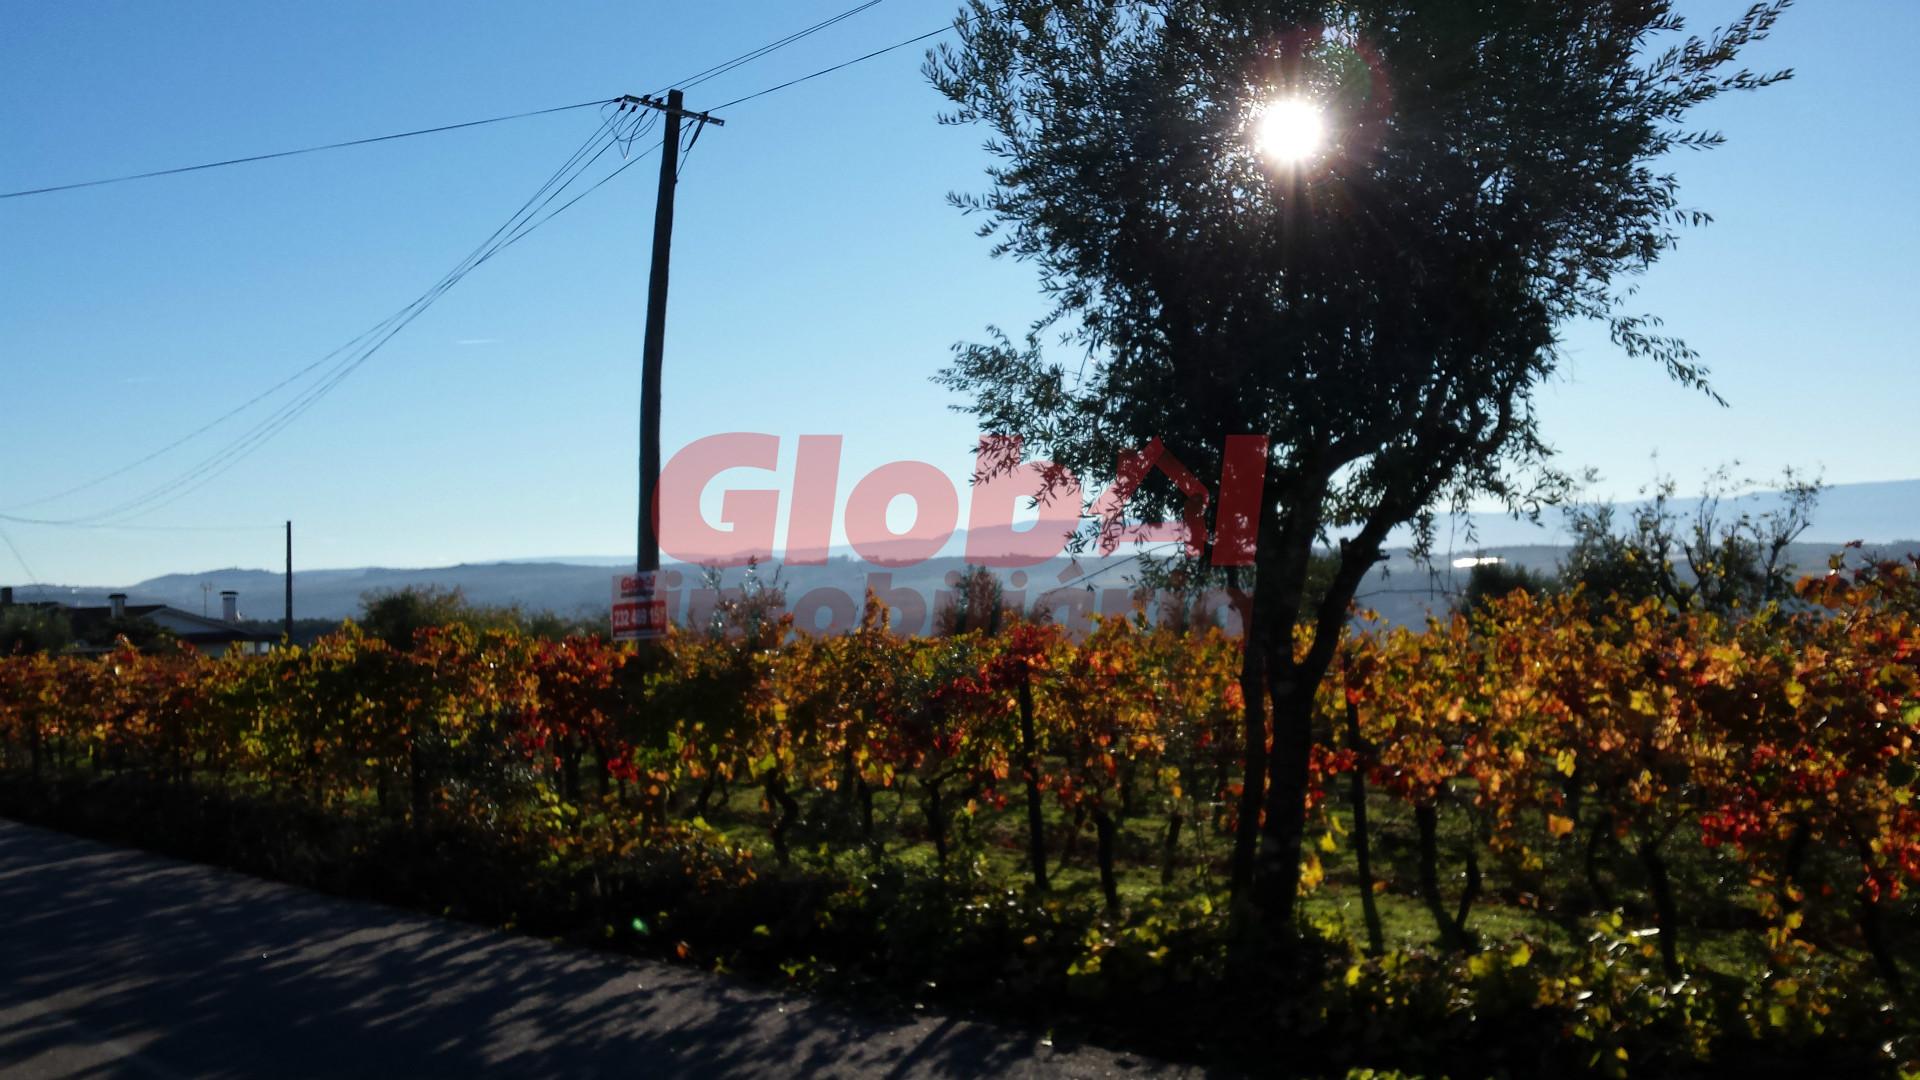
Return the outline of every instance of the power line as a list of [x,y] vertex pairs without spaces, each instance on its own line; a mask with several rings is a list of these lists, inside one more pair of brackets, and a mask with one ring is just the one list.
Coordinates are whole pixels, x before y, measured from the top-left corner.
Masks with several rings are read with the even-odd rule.
[[0,530],[0,541],[3,541],[27,576],[29,585],[39,585],[38,578],[12,539],[4,530]]
[[[419,298],[359,336],[199,428],[129,464],[80,485],[18,506],[38,505],[89,489],[143,465],[234,417],[347,352],[320,381],[228,445],[172,481],[106,511],[72,519],[0,518],[28,524],[107,526],[105,519],[135,512],[146,513],[183,497],[226,471],[317,403],[467,274],[570,207],[646,155],[634,157],[542,217],[541,213],[613,145],[622,144],[622,153],[651,126],[652,116],[635,122],[622,132],[615,121],[628,108],[624,103],[612,119],[603,122],[603,130],[611,124],[616,131],[557,188],[551,187],[596,143],[598,132],[486,241]],[[604,107],[624,99],[612,98],[362,139],[118,177],[5,193],[0,198],[10,198],[176,174],[391,140],[594,106]],[[733,100],[709,111],[715,111],[763,97],[940,35],[971,22],[1006,11],[1005,6],[977,14]],[[868,1],[682,80],[687,87],[715,78],[876,6],[883,0]],[[697,126],[684,147],[689,153],[701,130]]]
[[44,187],[0,193],[0,199],[5,199],[51,193],[179,174],[370,144],[550,114],[606,104],[613,99],[598,99],[592,101],[409,131],[185,166]]
[[43,526],[113,531],[217,533],[280,531],[284,523],[251,525],[160,525],[102,522],[77,522],[0,514],[0,521],[31,526]]
[[981,14],[965,16],[949,24],[816,71],[732,100],[714,107],[710,111],[717,112],[786,89],[957,29],[961,25],[998,14],[1006,10],[1005,6]]
[[697,143],[700,135],[707,124],[703,119],[698,121],[683,144],[679,149],[679,160],[674,173],[676,183],[683,172],[692,150]]
[[[610,149],[636,137],[654,124],[654,115],[629,114],[627,105],[617,110],[495,231],[417,298],[344,345],[198,431],[204,431],[339,357],[315,382],[251,428],[175,478],[104,511],[66,519],[19,519],[26,523],[69,526],[120,524],[106,519],[158,510],[209,483],[272,438],[334,389],[465,276],[558,215],[587,195],[652,152],[639,154],[552,210],[547,209]],[[148,460],[191,438],[191,434],[142,460]]]
[[[615,134],[541,201],[535,203],[553,182],[545,185],[486,241],[418,299],[361,337],[369,342],[356,355],[335,365],[320,381],[228,445],[172,481],[124,503],[83,520],[97,520],[135,513],[146,514],[167,506],[212,482],[290,425],[330,393],[464,277],[566,209],[590,191],[648,155],[651,150],[635,156],[619,168],[544,217],[534,218],[622,137]],[[639,127],[650,127],[653,121],[651,117],[639,120]]]
[[[1163,551],[1172,546],[1183,544],[1185,541],[1169,541],[1157,546],[1157,549],[1140,551],[1115,563],[1110,563],[1050,589],[1036,597],[1035,602],[1043,602],[1055,594],[1071,590],[1090,581],[1091,579],[1138,561],[1159,551]],[[1078,559],[1073,557],[1072,562],[1077,563]]]
[[[244,412],[361,344],[387,324],[408,310],[410,304],[373,327],[198,428],[120,467],[79,484],[39,498],[7,507],[16,510],[52,502],[98,486],[158,458]],[[509,224],[518,219],[527,207],[579,161],[583,153],[597,144],[601,136],[610,130],[619,135],[619,120],[626,111],[624,107],[612,115],[603,117],[601,126],[542,186],[509,220]],[[42,519],[8,518],[22,523],[41,524],[72,524],[77,522]],[[508,226],[502,225],[481,247],[497,238]]]
[[882,0],[867,0],[859,5],[729,60],[674,82],[654,93],[656,97],[671,88],[687,89],[733,70],[877,6]]
[[[9,506],[9,510],[22,509],[55,501],[98,486],[158,458],[227,421],[276,393],[346,350],[360,339],[356,338],[297,371],[205,424],[129,463],[84,482],[51,494]],[[18,517],[0,514],[0,519],[32,524],[63,524],[61,522]]]
[[[138,180],[148,179],[371,144],[423,135],[439,133],[608,104],[616,100],[609,98],[382,135],[137,173],[0,193],[0,200],[60,192]],[[745,53],[691,75],[670,85],[684,89],[723,75],[877,6],[882,0],[868,1]]]
[[[24,503],[15,504],[7,509],[20,509],[52,502],[95,487],[156,459],[242,413],[319,368],[360,343],[370,334],[377,332],[377,327],[328,353],[198,428],[118,468],[82,483]],[[583,153],[595,143],[591,137],[548,181],[532,198],[536,199],[570,167],[578,162]],[[602,129],[615,128],[617,139],[628,133],[619,132],[618,119],[628,110],[623,106],[611,116],[603,118]],[[15,517],[8,520],[37,524],[71,524],[45,519],[28,519]],[[645,130],[646,124],[634,124],[632,133],[622,141],[629,142]],[[603,108],[619,99],[609,99],[599,103]],[[503,226],[489,240],[496,238],[507,226]],[[507,243],[517,240],[519,236],[513,236]],[[560,209],[572,205],[575,198]]]

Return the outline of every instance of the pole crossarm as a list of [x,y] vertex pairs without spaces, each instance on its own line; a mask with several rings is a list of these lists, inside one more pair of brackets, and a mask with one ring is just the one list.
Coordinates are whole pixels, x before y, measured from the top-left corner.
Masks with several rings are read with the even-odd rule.
[[669,101],[655,98],[650,95],[624,95],[616,100],[620,103],[656,109],[666,114],[694,119],[704,124],[711,124],[715,126],[725,126],[725,121],[706,112],[694,112],[669,103]]

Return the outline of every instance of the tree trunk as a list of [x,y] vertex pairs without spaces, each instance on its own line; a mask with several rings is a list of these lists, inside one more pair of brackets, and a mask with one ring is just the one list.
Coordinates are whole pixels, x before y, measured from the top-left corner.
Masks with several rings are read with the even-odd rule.
[[1043,814],[1038,779],[1039,768],[1034,703],[1031,684],[1031,672],[1023,666],[1018,691],[1018,702],[1021,730],[1024,783],[1026,795],[1029,859],[1034,889],[1039,892],[1048,891]]
[[1175,874],[1179,842],[1184,820],[1183,815],[1176,809],[1170,813],[1163,843],[1162,864],[1160,881],[1163,886],[1172,884]]
[[1286,671],[1276,678],[1269,666],[1269,690],[1273,712],[1273,745],[1268,757],[1268,791],[1255,866],[1256,905],[1266,930],[1274,939],[1284,941],[1292,936],[1300,879],[1300,864],[1304,837],[1308,774],[1312,737],[1313,685],[1301,680],[1289,654]]
[[1799,906],[1793,896],[1796,883],[1799,879],[1810,847],[1811,831],[1804,819],[1795,819],[1783,861],[1783,868],[1777,893],[1777,897],[1782,925],[1786,925],[1788,918]]
[[602,743],[595,746],[594,750],[597,767],[594,771],[596,794],[604,799],[616,787],[621,795],[625,794],[623,780],[614,776],[610,766],[619,756],[613,748]]
[[860,828],[863,844],[870,840],[870,831],[864,828],[862,816],[864,812],[864,779],[855,760],[851,743],[840,754],[840,781],[835,790],[834,797],[836,818],[854,822]]
[[1242,667],[1239,679],[1243,697],[1242,789],[1239,797],[1234,846],[1231,862],[1230,885],[1237,913],[1251,897],[1256,851],[1259,842],[1266,770],[1267,720],[1266,716],[1264,662],[1259,636],[1250,628],[1243,649]]
[[1087,809],[1084,803],[1075,808],[1073,821],[1062,849],[1061,858],[1055,869],[1055,873],[1063,873],[1078,850],[1081,835],[1087,820]]
[[1375,882],[1371,862],[1366,775],[1369,748],[1365,745],[1360,733],[1357,705],[1350,701],[1346,705],[1347,743],[1357,756],[1349,782],[1349,800],[1353,823],[1353,838],[1359,889],[1368,944],[1368,956],[1378,956],[1384,953],[1384,936],[1375,893]]
[[861,834],[864,845],[875,854],[879,854],[880,849],[876,837],[874,819],[874,791],[862,775],[856,774],[856,792],[859,806]]
[[580,753],[578,747],[570,739],[561,743],[562,777],[563,796],[567,801],[577,805],[580,801],[581,788],[580,771]]
[[709,768],[706,772],[691,808],[691,817],[704,818],[708,810],[708,806],[717,784],[717,776],[715,771]]
[[1611,911],[1617,906],[1612,893],[1601,876],[1599,863],[1601,847],[1613,839],[1613,817],[1611,812],[1604,811],[1594,819],[1589,835],[1584,857],[1584,869],[1588,885],[1600,910]]
[[1473,905],[1480,894],[1482,886],[1482,877],[1478,861],[1479,838],[1477,834],[1471,838],[1465,853],[1466,881],[1454,920],[1457,936],[1469,950],[1477,947],[1477,938],[1468,928],[1467,923]]
[[776,774],[765,779],[764,785],[770,808],[774,811],[770,832],[778,864],[783,867],[789,865],[790,855],[787,837],[789,830],[799,811],[798,803],[787,790],[783,780]]
[[1442,944],[1449,949],[1463,950],[1469,946],[1460,926],[1447,910],[1440,886],[1437,829],[1437,806],[1428,802],[1416,806],[1415,814],[1418,831],[1418,843],[1419,885],[1423,901],[1435,923]]
[[[1868,882],[1864,879],[1858,893],[1858,922],[1865,943],[1882,980],[1896,998],[1905,998],[1904,982],[1887,933],[1879,901],[1868,889]],[[1864,874],[1871,874],[1872,854],[1871,846],[1864,838],[1856,838],[1856,844]]]
[[1242,693],[1242,782],[1230,869],[1232,936],[1236,943],[1237,964],[1244,968],[1252,957],[1243,944],[1250,941],[1259,919],[1259,903],[1254,891],[1258,870],[1269,764],[1269,694],[1271,650],[1268,643],[1277,623],[1290,630],[1291,611],[1284,622],[1271,614],[1279,583],[1275,521],[1270,502],[1261,508],[1254,580],[1243,618],[1243,653],[1239,682]]
[[1105,897],[1107,909],[1111,912],[1118,912],[1120,903],[1114,866],[1117,827],[1114,818],[1101,808],[1096,808],[1091,812],[1096,829],[1099,871],[1102,891]]
[[417,739],[409,737],[407,751],[409,790],[409,805],[413,827],[417,831],[424,828],[430,804],[429,792],[423,756],[420,752]]
[[1208,808],[1208,819],[1215,834],[1224,834],[1228,832],[1234,821],[1234,806],[1226,796],[1232,785],[1236,763],[1230,749],[1227,754],[1217,755],[1215,781],[1211,790],[1220,796],[1209,801]]
[[948,849],[945,814],[942,805],[941,791],[938,782],[927,784],[927,795],[924,806],[925,816],[930,836],[935,848],[938,863],[944,867],[947,861]]
[[1669,978],[1677,981],[1683,974],[1678,958],[1678,940],[1679,920],[1668,869],[1656,843],[1649,842],[1638,845],[1639,856],[1648,878],[1649,890],[1655,907],[1659,944],[1664,969]]

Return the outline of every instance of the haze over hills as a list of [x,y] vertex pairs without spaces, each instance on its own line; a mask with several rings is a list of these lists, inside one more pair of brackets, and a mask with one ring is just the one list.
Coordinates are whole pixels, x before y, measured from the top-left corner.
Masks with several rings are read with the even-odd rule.
[[[1803,538],[1812,543],[1836,545],[1856,540],[1874,544],[1920,539],[1920,479],[1833,485],[1822,490],[1811,528]],[[1571,542],[1561,510],[1549,508],[1538,525],[1496,513],[1470,513],[1451,533],[1457,544],[1466,544],[1470,529],[1478,544],[1505,546],[1539,544],[1563,546]],[[1721,518],[1733,518],[1744,512],[1759,515],[1783,506],[1783,498],[1778,491],[1759,491],[1721,501]],[[1700,499],[1683,488],[1670,504],[1681,517],[1691,517],[1699,507]],[[1644,503],[1625,501],[1615,504],[1616,514],[1623,517]],[[1443,520],[1439,539],[1443,545],[1449,538],[1448,523]]]
[[[296,614],[304,618],[342,619],[359,613],[364,595],[411,586],[461,589],[472,602],[573,616],[605,615],[614,574],[628,565],[628,557],[609,555],[522,559],[432,568],[370,567],[295,571]],[[1467,576],[1449,565],[1454,555],[1490,554],[1533,569],[1552,570],[1563,556],[1568,538],[1557,511],[1549,511],[1542,526],[1489,514],[1470,515],[1469,522],[1442,526],[1433,566],[1417,563],[1401,548],[1370,575],[1360,590],[1360,600],[1393,621],[1417,621],[1429,608],[1443,608]],[[890,603],[910,622],[917,611],[924,627],[952,576],[967,565],[963,556],[945,555],[907,567],[887,569],[837,549],[825,566],[764,566],[760,574],[785,586],[790,605],[813,612],[818,627],[854,612],[869,585],[890,596]],[[1812,571],[1849,540],[1893,551],[1920,550],[1920,480],[1833,486],[1823,494],[1812,530],[1789,553],[1795,566]],[[166,575],[123,586],[15,586],[16,599],[103,605],[111,592],[127,592],[134,603],[164,603],[189,611],[219,611],[219,591],[238,591],[242,615],[273,620],[281,615],[283,580],[278,570],[228,569]],[[1012,600],[1045,600],[1058,617],[1126,609],[1139,565],[1125,549],[1111,557],[1060,558],[1021,571],[1000,571]],[[700,568],[670,563],[664,583],[678,592],[676,609],[683,619],[713,599],[702,595]],[[1723,514],[1760,513],[1778,504],[1777,493],[1761,493],[1723,503]],[[722,574],[722,587],[737,587],[745,571],[733,567]],[[1691,515],[1696,503],[1682,498],[1674,503],[1677,513]]]

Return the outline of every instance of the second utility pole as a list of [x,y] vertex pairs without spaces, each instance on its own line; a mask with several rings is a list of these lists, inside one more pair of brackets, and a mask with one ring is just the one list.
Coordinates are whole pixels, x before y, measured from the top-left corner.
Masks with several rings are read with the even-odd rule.
[[[682,91],[670,90],[664,103],[650,97],[634,99],[640,105],[660,110],[666,119],[654,228],[647,313],[644,333],[641,408],[637,575],[650,586],[660,563],[657,513],[658,485],[661,463],[660,438],[662,365],[675,189],[679,164],[679,142],[682,116],[692,115],[700,125],[724,123],[705,114],[689,114],[684,111]],[[642,637],[655,637],[664,632],[664,626],[646,626],[642,631]],[[651,605],[651,591],[644,599]]]

